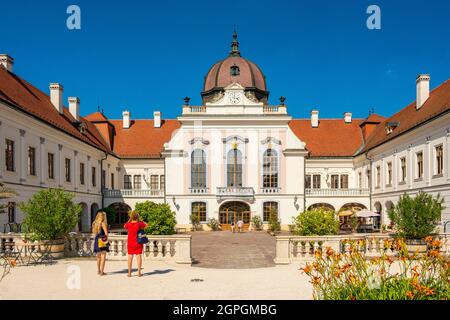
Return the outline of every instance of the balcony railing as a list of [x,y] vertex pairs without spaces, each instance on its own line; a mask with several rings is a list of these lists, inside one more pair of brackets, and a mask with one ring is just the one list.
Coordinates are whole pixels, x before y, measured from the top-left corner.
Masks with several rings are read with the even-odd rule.
[[277,187],[263,187],[262,189],[261,187],[261,192],[266,194],[279,193],[281,189],[282,188]]
[[249,198],[247,197],[253,198],[254,196],[254,189],[251,187],[217,187],[217,197],[219,197],[219,199],[230,198]]
[[164,195],[163,190],[147,189],[112,189],[110,190],[105,190],[104,189],[103,194],[105,198],[144,198],[159,197]]
[[367,188],[350,188],[344,189],[328,188],[320,189],[310,188],[306,188],[304,193],[308,196],[329,196],[333,197],[346,196],[369,196],[369,189]]
[[263,113],[270,113],[281,114],[285,114],[287,113],[285,105],[264,105],[263,108]]
[[209,188],[205,187],[192,187],[190,188],[189,189],[191,194],[205,194],[209,193]]

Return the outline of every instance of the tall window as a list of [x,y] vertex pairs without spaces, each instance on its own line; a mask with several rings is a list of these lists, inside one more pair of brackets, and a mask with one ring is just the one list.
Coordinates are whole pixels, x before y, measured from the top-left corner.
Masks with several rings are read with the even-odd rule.
[[80,163],[80,184],[83,185],[85,184],[85,165],[84,163]]
[[36,156],[36,149],[32,147],[28,147],[28,174],[32,176],[35,176],[36,174]]
[[423,177],[423,152],[419,152],[416,154],[417,168],[417,172],[416,176],[418,180],[419,179]]
[[406,157],[402,157],[400,160],[401,172],[401,182],[405,182],[406,180],[407,171],[406,162]]
[[124,189],[132,189],[131,175],[124,175]]
[[392,185],[392,162],[388,162],[387,165],[387,185],[390,186]]
[[71,159],[67,158],[65,160],[65,181],[67,182],[71,182]]
[[95,187],[96,185],[96,167],[92,167],[92,186]]
[[441,175],[443,173],[444,165],[443,150],[443,146],[441,145],[435,147],[436,161],[436,173],[437,175]]
[[16,221],[16,216],[15,212],[16,204],[15,202],[8,202],[8,223],[15,223]]
[[331,188],[335,189],[339,188],[339,175],[331,175]]
[[236,187],[242,187],[242,153],[237,149],[232,149],[228,152],[227,159],[227,186]]
[[377,166],[376,169],[376,187],[380,187],[381,185],[381,170],[380,166]]
[[321,175],[316,174],[312,176],[313,180],[312,183],[313,181],[312,187],[315,189],[320,189],[321,187]]
[[278,188],[278,155],[276,151],[272,149],[268,149],[264,152],[263,159],[263,188]]
[[14,141],[7,139],[6,139],[5,143],[6,147],[5,152],[5,156],[6,170],[9,171],[15,171],[14,160]]
[[206,159],[205,152],[200,149],[194,149],[191,155],[191,188],[206,188]]
[[164,175],[160,175],[160,190],[165,190],[165,177]]
[[48,153],[48,178],[50,179],[54,179],[54,154],[52,153]]
[[192,205],[191,214],[194,215],[198,216],[200,222],[206,222],[206,203],[204,202],[193,202]]
[[110,186],[111,189],[115,189],[115,180],[114,173],[111,173],[110,178],[111,179]]
[[306,189],[310,189],[312,185],[311,182],[311,175],[305,175],[305,187]]
[[103,190],[106,186],[106,172],[107,171],[103,170],[101,172],[101,187]]
[[158,179],[159,178],[158,175],[151,175],[150,180],[151,186],[151,190],[159,190]]
[[134,175],[133,180],[134,178],[133,184],[133,188],[136,189],[141,189],[142,185],[141,184],[141,175]]
[[271,214],[276,214],[278,217],[278,203],[276,202],[264,202],[263,205],[263,220],[264,222],[268,222]]
[[348,189],[348,175],[344,175],[346,174],[340,176],[340,188],[344,189]]

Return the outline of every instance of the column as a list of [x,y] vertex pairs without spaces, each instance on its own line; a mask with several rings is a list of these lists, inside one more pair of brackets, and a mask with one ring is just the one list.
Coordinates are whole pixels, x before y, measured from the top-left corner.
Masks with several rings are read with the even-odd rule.
[[28,159],[26,150],[25,149],[25,135],[26,131],[20,128],[19,132],[20,132],[19,153],[19,171],[20,183],[25,182],[26,180],[26,175],[27,171],[26,164],[26,160]]
[[90,158],[91,158],[88,154],[87,159],[85,173],[86,171],[86,182],[87,192],[89,193],[91,189],[92,181],[92,175],[91,171]]
[[386,166],[385,155],[382,155],[382,158],[380,166],[381,173],[380,174],[380,181],[381,187],[380,185],[381,192],[383,192],[385,191],[386,181]]
[[58,166],[58,170],[56,170],[58,173],[58,185],[60,188],[63,187],[64,168],[64,161],[62,158],[62,152],[63,146],[62,144],[58,144],[58,157],[57,162]]
[[406,150],[408,151],[407,156],[407,170],[408,174],[407,176],[409,189],[413,188],[412,187],[413,181],[415,177],[414,173],[415,171],[415,166],[413,153],[411,150],[412,145],[409,145],[408,149]]
[[39,169],[40,185],[43,186],[45,185],[45,176],[46,178],[45,169],[45,165],[44,167],[45,161],[45,138],[41,137],[40,137],[39,156],[40,166],[39,164]]
[[397,150],[394,150],[392,168],[392,182],[394,190],[397,190],[398,184],[398,163]]
[[72,173],[73,171],[73,176],[72,183],[74,187],[74,190],[77,190],[78,188],[78,184],[79,180],[77,176],[77,166],[79,166],[78,159],[78,151],[74,150],[74,163]]

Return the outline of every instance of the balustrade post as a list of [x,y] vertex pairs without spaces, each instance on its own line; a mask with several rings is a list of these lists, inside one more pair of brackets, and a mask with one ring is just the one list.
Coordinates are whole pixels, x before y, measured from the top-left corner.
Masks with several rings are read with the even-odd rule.
[[191,252],[191,236],[186,236],[188,237],[176,238],[175,246],[176,250],[175,251],[176,263],[180,263],[181,264],[185,263],[190,264],[192,263]]
[[289,244],[290,246],[290,237],[282,236],[277,236],[276,239],[276,256],[274,260],[275,264],[288,264],[291,262],[290,251]]

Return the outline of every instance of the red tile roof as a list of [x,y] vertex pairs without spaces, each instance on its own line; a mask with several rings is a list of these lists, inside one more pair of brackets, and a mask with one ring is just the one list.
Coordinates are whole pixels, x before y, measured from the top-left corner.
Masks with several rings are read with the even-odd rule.
[[309,152],[309,155],[313,157],[349,157],[354,156],[362,145],[363,141],[361,130],[359,126],[364,119],[352,119],[352,123],[345,123],[343,119],[320,119],[318,128],[312,128],[310,119],[297,119],[289,121],[289,126],[300,140],[306,143],[306,148]]
[[52,126],[57,128],[70,135],[90,145],[105,151],[110,151],[107,145],[101,135],[92,123],[80,117],[80,121],[86,124],[87,129],[83,135],[75,124],[75,120],[72,116],[67,108],[63,108],[63,115],[59,113],[52,104],[49,96],[15,74],[8,71],[2,66],[0,66],[0,100],[8,105],[21,110],[34,117]]
[[114,148],[114,152],[119,156],[125,158],[159,158],[165,143],[171,139],[173,133],[181,126],[179,121],[175,120],[161,120],[161,128],[154,128],[153,120],[131,120],[131,126],[127,129],[123,129],[123,124],[122,120],[108,120],[115,127]]
[[[450,79],[449,79],[430,92],[430,96],[420,109],[416,110],[416,103],[415,101],[392,116],[382,121],[376,128],[372,134],[368,137],[366,145],[362,151],[366,151],[393,139],[413,128],[418,126],[433,118],[449,111],[450,109]],[[398,125],[391,134],[387,134],[385,126],[390,122],[398,122]]]

